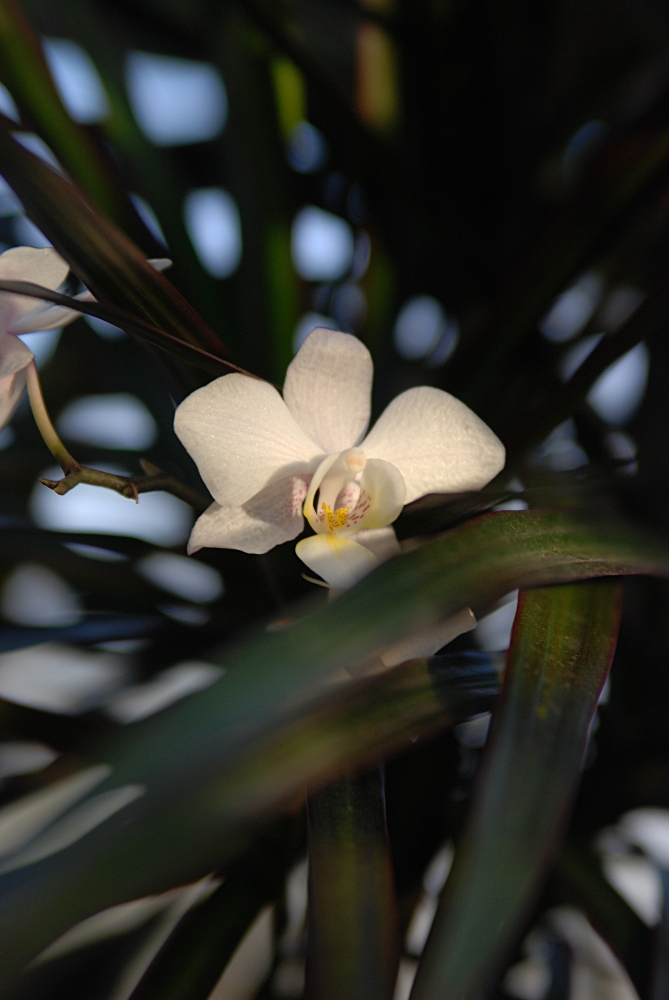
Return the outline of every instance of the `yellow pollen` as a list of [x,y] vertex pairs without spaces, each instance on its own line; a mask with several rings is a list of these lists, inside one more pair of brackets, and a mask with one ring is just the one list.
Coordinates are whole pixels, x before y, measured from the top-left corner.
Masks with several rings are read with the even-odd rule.
[[333,512],[331,507],[327,504],[323,502],[322,506],[327,518],[328,524],[331,531],[335,531],[345,525],[347,521],[349,511],[349,507],[342,507],[338,508]]

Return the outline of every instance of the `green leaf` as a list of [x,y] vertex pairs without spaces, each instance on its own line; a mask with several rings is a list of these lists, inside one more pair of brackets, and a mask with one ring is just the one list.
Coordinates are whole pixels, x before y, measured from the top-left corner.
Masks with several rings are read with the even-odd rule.
[[669,317],[669,274],[666,274],[643,302],[616,333],[603,337],[566,384],[538,402],[534,402],[522,412],[504,439],[511,453],[518,458],[531,445],[540,441],[555,427],[580,409],[594,383],[606,369],[640,342],[664,331]]
[[589,846],[569,837],[561,849],[553,878],[562,899],[581,908],[595,928],[600,933],[622,962],[640,996],[647,996],[649,992],[648,972],[651,964],[651,944],[653,933],[623,898],[609,883],[604,876],[599,860]]
[[228,674],[210,689],[189,698],[91,751],[96,761],[110,762],[115,771],[95,792],[128,784],[144,786],[146,793],[88,834],[82,841],[34,866],[0,879],[0,967],[4,981],[69,925],[107,906],[199,877],[238,854],[258,821],[285,808],[305,786],[320,787],[362,766],[372,766],[408,744],[412,736],[434,732],[455,716],[448,696],[446,703],[423,667],[412,665],[359,682],[325,683],[345,667],[360,663],[385,646],[466,606],[481,610],[515,587],[531,587],[624,573],[669,574],[669,552],[660,542],[619,525],[585,524],[561,513],[524,511],[491,513],[457,528],[392,561],[332,603],[313,610],[319,599],[285,609],[293,624],[277,632],[261,630],[218,657]]
[[39,40],[13,0],[0,0],[0,77],[13,96],[25,120],[33,125],[68,171],[72,174],[102,211],[148,247],[154,247],[155,242],[141,222],[126,192],[115,175],[109,162],[92,139],[91,134],[72,119],[63,105],[50,73]]
[[163,275],[155,271],[147,262],[143,253],[85,197],[81,191],[20,145],[12,136],[12,123],[0,118],[0,170],[23,203],[28,215],[45,234],[75,273],[100,301],[113,304],[181,340],[198,346],[218,356],[228,357],[227,352],[216,335]]
[[288,871],[304,854],[303,816],[299,813],[296,817],[273,824],[250,850],[244,853],[226,873],[223,883],[210,898],[191,912],[172,934],[132,994],[132,1000],[207,1000],[216,983],[240,941],[262,908],[276,901],[282,893]]
[[514,941],[552,855],[576,787],[590,727],[615,649],[620,613],[621,587],[610,580],[523,593],[519,602],[500,709],[486,754],[469,820],[417,974],[412,1000],[464,1000],[485,988]]
[[310,1000],[392,1000],[399,958],[399,917],[386,823],[382,772],[378,769],[358,777],[338,782],[312,796],[308,801],[309,912],[306,993]]

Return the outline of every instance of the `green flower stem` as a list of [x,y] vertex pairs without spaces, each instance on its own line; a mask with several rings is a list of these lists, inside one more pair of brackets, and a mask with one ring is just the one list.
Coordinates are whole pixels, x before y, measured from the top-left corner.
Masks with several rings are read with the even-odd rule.
[[77,462],[70,454],[56,432],[45,405],[35,361],[33,359],[26,369],[27,388],[31,407],[37,426],[44,441],[51,453],[55,457],[66,476],[80,468]]
[[311,796],[308,803],[309,887],[309,918],[306,997],[310,1000],[389,1000],[393,995],[399,955],[398,913],[385,817],[385,803],[382,771],[378,769],[360,777],[344,779]]
[[61,480],[40,479],[41,483],[60,495],[64,495],[80,483],[84,483],[112,490],[138,503],[140,493],[159,491],[169,492],[191,505],[200,513],[209,505],[209,500],[149,462],[141,461],[146,475],[139,477],[126,477],[82,465],[73,458],[57,434],[46,408],[36,367],[33,359],[26,370],[28,394],[33,414],[40,433],[51,453],[55,457],[65,474]]

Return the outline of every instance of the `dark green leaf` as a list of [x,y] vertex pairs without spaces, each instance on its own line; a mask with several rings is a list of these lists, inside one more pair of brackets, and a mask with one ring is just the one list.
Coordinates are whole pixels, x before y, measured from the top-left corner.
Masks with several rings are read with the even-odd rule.
[[234,371],[256,377],[228,361],[214,355],[193,344],[155,327],[131,314],[126,310],[115,305],[86,302],[58,292],[52,291],[30,282],[0,280],[0,290],[47,301],[75,310],[83,314],[94,316],[121,327],[143,340],[175,355],[215,375],[222,375]]
[[81,191],[20,145],[12,136],[12,122],[0,119],[0,170],[20,198],[29,216],[44,233],[82,281],[101,302],[112,303],[179,339],[199,346],[217,356],[227,356],[226,350],[216,335],[163,275],[155,271],[147,262],[144,255],[134,244],[88,201]]
[[[229,672],[215,686],[124,732],[123,740],[98,747],[94,758],[114,765],[113,777],[99,790],[131,783],[145,786],[147,793],[87,835],[81,843],[4,879],[0,907],[0,966],[6,979],[65,928],[102,907],[199,877],[235,855],[245,844],[248,830],[264,816],[283,808],[306,786],[318,787],[365,764],[372,766],[418,733],[433,732],[454,715],[417,665],[364,681],[360,691],[371,698],[370,712],[357,712],[355,684],[323,683],[344,667],[361,662],[381,648],[467,605],[484,608],[514,587],[531,587],[623,573],[669,574],[669,554],[661,543],[620,526],[601,523],[590,526],[558,512],[498,512],[468,523],[391,562],[332,603],[308,614],[309,604],[287,610],[295,623],[281,631],[260,632],[219,657]],[[336,706],[341,698],[347,707],[339,717]]]
[[529,445],[540,442],[553,428],[573,414],[582,406],[592,386],[603,372],[618,359],[644,339],[648,339],[665,330],[669,316],[669,273],[658,283],[645,300],[619,330],[601,340],[566,384],[543,400],[522,412],[516,423],[505,437],[509,449],[517,459]]
[[63,105],[50,73],[39,40],[13,0],[0,0],[0,77],[11,93],[26,121],[33,124],[64,166],[76,179],[101,210],[144,244],[152,247],[155,242],[141,222],[125,190],[116,177],[109,162],[87,131],[73,120]]
[[608,943],[622,962],[640,996],[647,996],[649,987],[648,972],[650,965],[652,932],[636,913],[605,878],[599,860],[589,846],[568,838],[560,850],[553,879],[562,898],[583,910],[592,924]]
[[592,719],[615,650],[620,612],[621,585],[610,580],[522,593],[519,603],[501,704],[489,745],[468,824],[456,852],[456,859],[427,944],[412,993],[413,1000],[464,1000],[486,987],[519,930],[559,836],[577,782]]
[[306,992],[310,1000],[392,1000],[399,958],[398,911],[386,825],[383,774],[377,769],[366,774],[335,783],[310,797],[308,804],[309,912]]

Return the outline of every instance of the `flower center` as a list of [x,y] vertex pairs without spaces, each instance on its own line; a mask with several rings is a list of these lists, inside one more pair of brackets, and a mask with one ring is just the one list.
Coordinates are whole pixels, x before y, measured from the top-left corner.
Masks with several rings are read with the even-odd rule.
[[339,507],[334,510],[324,502],[321,506],[327,520],[330,531],[335,531],[340,528],[345,526],[348,519],[349,507]]
[[[366,455],[359,449],[351,449],[338,455],[328,456],[315,473],[304,507],[304,512],[313,528],[318,532],[334,533],[351,526],[361,491],[359,479],[367,463]],[[318,491],[318,503],[314,503]]]

